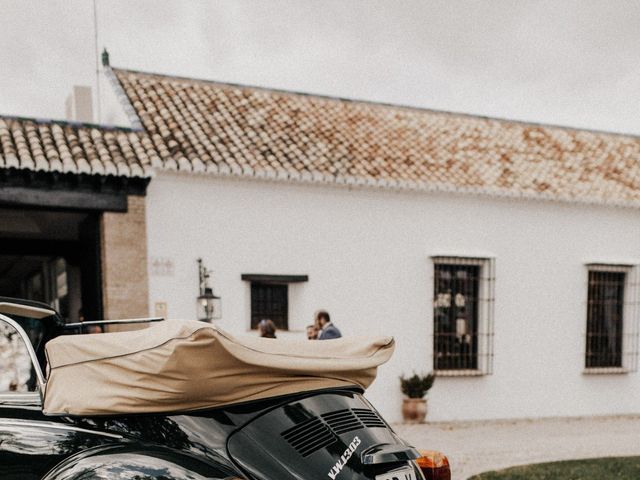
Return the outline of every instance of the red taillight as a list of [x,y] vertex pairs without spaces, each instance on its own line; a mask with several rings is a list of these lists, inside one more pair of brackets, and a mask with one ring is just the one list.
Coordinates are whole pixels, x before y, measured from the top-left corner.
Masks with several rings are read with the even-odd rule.
[[419,467],[427,480],[451,480],[451,472],[448,458],[440,452],[434,451],[424,451],[420,450],[421,457],[416,460]]

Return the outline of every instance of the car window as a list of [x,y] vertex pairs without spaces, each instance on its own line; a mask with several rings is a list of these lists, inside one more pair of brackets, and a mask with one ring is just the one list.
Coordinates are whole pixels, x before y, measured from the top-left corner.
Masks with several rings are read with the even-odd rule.
[[5,394],[14,392],[19,393],[32,392],[37,390],[37,377],[26,345],[23,339],[16,329],[11,325],[4,321],[0,320],[0,394]]
[[11,318],[17,322],[23,329],[27,334],[30,340],[33,347],[34,351],[38,352],[42,342],[44,334],[44,326],[42,320],[18,316],[12,316]]

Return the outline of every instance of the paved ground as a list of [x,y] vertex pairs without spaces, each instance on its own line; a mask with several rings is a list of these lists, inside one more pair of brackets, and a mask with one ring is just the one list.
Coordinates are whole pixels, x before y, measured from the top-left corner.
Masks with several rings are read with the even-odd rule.
[[394,425],[395,430],[408,442],[419,448],[440,450],[448,455],[452,465],[452,480],[463,480],[472,475],[486,471],[524,464],[570,459],[615,456],[640,455],[640,416],[573,418],[478,422],[432,423],[421,425]]

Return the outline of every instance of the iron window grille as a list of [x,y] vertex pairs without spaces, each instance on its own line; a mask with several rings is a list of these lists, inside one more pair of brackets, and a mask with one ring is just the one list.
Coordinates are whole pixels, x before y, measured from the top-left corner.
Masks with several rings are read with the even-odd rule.
[[639,267],[627,265],[588,264],[587,269],[588,278],[587,293],[587,314],[585,338],[585,354],[584,359],[585,373],[621,373],[637,371],[638,357],[638,321],[640,312],[639,305]]
[[278,330],[288,330],[288,285],[256,282],[251,282],[251,328],[254,329],[258,328],[258,323],[263,319],[268,319],[272,320]]
[[433,311],[434,324],[433,337],[433,368],[437,375],[485,375],[493,373],[493,352],[495,287],[495,260],[490,258],[451,257],[440,256],[432,257],[434,270]]

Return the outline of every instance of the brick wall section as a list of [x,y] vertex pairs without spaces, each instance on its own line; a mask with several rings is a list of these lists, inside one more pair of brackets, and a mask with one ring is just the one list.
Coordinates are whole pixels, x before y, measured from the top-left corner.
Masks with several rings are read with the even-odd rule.
[[128,211],[124,213],[115,213],[107,212],[102,215],[101,224],[101,236],[102,278],[104,313],[105,318],[110,319],[145,317],[149,315],[148,298],[146,212],[145,196],[128,196]]

